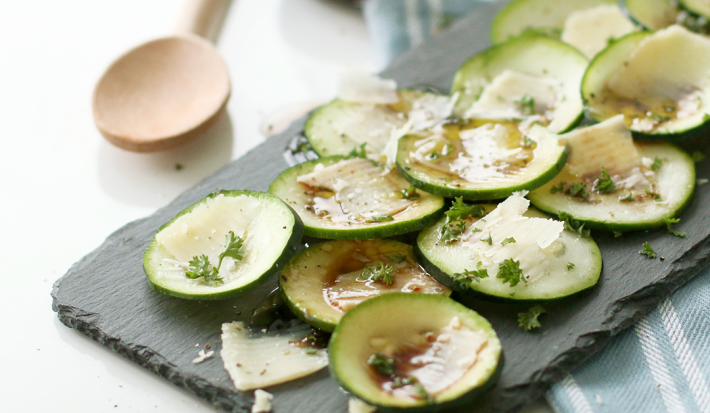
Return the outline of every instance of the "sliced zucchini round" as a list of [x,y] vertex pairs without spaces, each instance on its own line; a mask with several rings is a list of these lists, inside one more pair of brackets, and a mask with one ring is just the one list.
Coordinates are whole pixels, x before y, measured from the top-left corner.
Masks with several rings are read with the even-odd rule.
[[672,26],[656,32],[638,32],[630,34],[613,43],[591,62],[582,82],[582,93],[591,116],[600,121],[622,114],[636,139],[648,140],[661,139],[689,139],[705,133],[710,117],[710,78],[707,74],[710,69],[710,39],[690,32],[680,26]]
[[579,88],[588,63],[587,58],[576,48],[564,42],[543,35],[527,34],[512,39],[488,49],[468,59],[459,69],[455,76],[451,94],[460,94],[453,113],[460,118],[490,119],[494,118],[534,120],[557,133],[570,129],[582,118],[583,106]]
[[443,219],[420,232],[417,242],[417,252],[425,267],[436,279],[455,290],[466,293],[479,293],[507,300],[550,300],[562,298],[593,287],[599,280],[602,264],[600,251],[592,238],[584,238],[576,232],[564,228],[565,224],[554,220],[535,210],[527,210],[528,202],[521,194],[517,194],[497,205],[484,205],[487,214],[482,218],[469,217],[465,221],[465,228],[458,239],[443,238],[446,231],[452,224]]
[[364,302],[346,313],[337,326],[329,344],[330,372],[345,389],[368,404],[377,407],[377,411],[437,411],[454,405],[467,403],[493,385],[500,373],[503,364],[501,343],[488,321],[472,310],[446,297],[436,295],[392,293],[383,295]]
[[710,3],[705,0],[678,0],[680,6],[698,15],[706,18],[710,18]]
[[287,169],[270,185],[269,192],[278,196],[298,213],[305,225],[305,234],[313,237],[332,239],[366,239],[387,237],[419,230],[439,218],[445,202],[442,197],[414,190],[396,171],[387,172],[381,166],[367,159],[332,156],[309,161]]
[[207,300],[223,299],[244,293],[258,286],[285,266],[299,248],[303,233],[303,225],[299,217],[277,197],[270,194],[251,191],[221,191],[210,195],[187,208],[159,229],[143,256],[143,268],[152,287],[162,293],[186,299]]
[[[669,143],[655,142],[636,142],[635,146],[641,160],[640,165],[629,172],[617,174],[612,170],[607,171],[609,177],[615,184],[615,190],[608,193],[600,193],[597,189],[600,175],[594,174],[582,177],[570,171],[570,164],[556,177],[546,185],[530,193],[528,197],[535,207],[552,215],[566,214],[590,228],[621,232],[653,228],[665,225],[665,221],[678,215],[690,204],[695,186],[695,169],[693,160],[684,151]],[[574,197],[569,190],[575,185],[585,185],[584,191]]]
[[425,135],[408,135],[400,139],[397,156],[397,167],[401,174],[416,187],[428,192],[448,197],[461,197],[472,200],[487,200],[504,198],[519,190],[532,190],[551,180],[564,167],[567,157],[565,146],[559,144],[556,135],[536,124],[527,132],[522,132],[517,121],[487,121],[473,120],[465,126],[451,125],[444,128],[443,133],[435,132]]
[[676,23],[680,11],[676,5],[671,3],[671,0],[624,0],[624,5],[630,16],[639,23],[649,30],[659,30]]
[[588,9],[601,5],[611,5],[616,4],[617,0],[513,0],[504,7],[495,17],[492,24],[490,36],[494,44],[501,43],[528,31],[533,31],[559,38],[564,27],[565,21],[569,15],[576,11]]
[[392,240],[374,239],[362,241],[339,240],[326,242],[310,246],[293,259],[290,264],[281,271],[279,282],[285,301],[294,314],[311,325],[325,331],[332,332],[339,320],[346,311],[366,300],[379,295],[394,292],[417,293],[449,295],[450,290],[437,282],[417,263],[411,246]]
[[[421,110],[435,111],[445,117],[450,116],[449,97],[415,90],[400,90],[398,93],[400,100],[393,104],[373,104],[353,102],[337,99],[321,107],[310,115],[304,127],[304,132],[315,152],[321,156],[342,155],[364,151],[368,158],[379,161],[394,130],[402,128],[410,119],[410,112],[415,111],[414,118]],[[421,124],[424,119],[419,119],[419,127],[426,126]],[[411,119],[414,123],[417,119]]]

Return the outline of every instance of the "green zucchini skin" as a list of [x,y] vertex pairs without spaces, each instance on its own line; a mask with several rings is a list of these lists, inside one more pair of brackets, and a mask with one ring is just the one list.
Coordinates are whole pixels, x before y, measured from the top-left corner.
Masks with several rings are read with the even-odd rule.
[[[682,199],[663,213],[657,213],[653,215],[647,214],[647,218],[643,220],[627,221],[611,218],[598,219],[587,214],[583,214],[562,206],[557,200],[568,198],[562,193],[551,194],[551,188],[564,178],[558,176],[544,186],[528,194],[528,198],[535,207],[546,214],[557,217],[564,212],[576,220],[584,224],[586,228],[608,231],[624,232],[653,229],[666,226],[665,220],[676,217],[686,210],[692,201],[695,191],[696,178],[694,161],[686,152],[674,144],[666,142],[645,143],[646,148],[659,148],[654,151],[640,152],[644,155],[655,157],[670,152],[676,157],[676,161],[683,164],[687,173],[683,182],[674,181],[669,185],[690,186],[682,196]],[[631,202],[629,207],[634,206]]]
[[648,30],[658,30],[675,23],[679,10],[671,4],[669,0],[622,0],[620,5],[626,10],[627,14],[632,20],[641,25]]
[[506,186],[502,188],[484,189],[465,189],[457,188],[445,185],[438,185],[429,177],[425,173],[407,165],[410,163],[407,158],[408,149],[405,146],[411,137],[405,137],[400,140],[400,145],[398,151],[397,171],[415,187],[426,192],[442,196],[448,198],[462,197],[467,200],[493,200],[506,198],[516,191],[525,190],[533,190],[542,186],[554,178],[564,167],[567,161],[568,153],[566,149],[562,150],[555,163],[550,166],[545,172],[530,180],[517,185]]
[[[298,188],[300,184],[295,180],[300,176],[310,173],[319,163],[327,166],[335,164],[348,158],[341,156],[331,156],[308,161],[294,166],[286,170],[273,181],[269,188],[269,192],[277,196],[294,209],[304,222],[304,235],[317,238],[332,239],[358,240],[396,236],[420,230],[436,220],[443,214],[444,204],[444,199],[436,195],[421,193],[418,199],[421,207],[415,217],[400,222],[396,215],[393,221],[351,225],[344,228],[337,228],[320,223],[301,203],[303,190]],[[406,179],[400,177],[402,184],[402,188],[406,189]]]
[[[531,292],[519,290],[513,295],[494,286],[485,286],[477,281],[471,281],[468,286],[464,286],[454,280],[452,276],[455,270],[445,268],[453,263],[454,267],[458,265],[451,258],[437,257],[436,252],[430,250],[436,246],[431,244],[431,238],[439,239],[441,226],[446,222],[442,220],[420,232],[415,249],[415,254],[426,270],[438,281],[458,293],[497,302],[512,303],[545,302],[561,300],[582,293],[595,287],[599,280],[602,268],[602,260],[601,253],[596,243],[592,238],[582,238],[569,230],[564,230],[560,237],[567,238],[571,241],[580,241],[585,244],[584,248],[587,255],[582,263],[588,266],[579,265],[572,271],[584,271],[581,282],[565,288],[549,292],[541,291],[539,287]],[[547,217],[531,207],[524,215],[532,217]],[[484,205],[487,215],[496,205]],[[582,239],[574,240],[577,236]],[[547,260],[553,260],[549,256]]]
[[[582,79],[581,91],[587,114],[595,120],[600,122],[619,114],[625,114],[621,111],[614,111],[606,110],[603,103],[606,98],[599,92],[604,88],[609,75],[617,68],[623,64],[624,59],[630,55],[638,44],[647,37],[656,33],[651,31],[641,31],[631,33],[618,39],[592,59]],[[698,123],[670,130],[662,128],[647,132],[640,131],[629,128],[635,140],[644,141],[664,141],[690,143],[704,140],[710,132],[710,119],[705,119]]]
[[[307,119],[304,128],[304,133],[315,152],[321,157],[339,155],[346,156],[354,149],[358,149],[363,143],[367,143],[364,149],[370,159],[379,160],[380,155],[390,137],[392,126],[401,127],[406,121],[406,116],[418,99],[439,96],[433,93],[414,90],[405,89],[397,91],[401,101],[394,104],[364,104],[336,99],[316,109]],[[348,123],[352,117],[359,120],[353,125]],[[381,117],[382,125],[374,121],[377,116]],[[371,136],[373,130],[378,132],[375,136]]]
[[[457,302],[446,297],[421,294],[392,293],[373,298],[359,305],[346,313],[334,331],[328,348],[329,352],[331,376],[347,391],[369,404],[377,407],[377,412],[403,413],[408,412],[421,413],[441,411],[459,406],[469,405],[494,385],[500,376],[504,363],[504,353],[499,341],[490,323],[474,311]],[[452,314],[458,315],[461,319],[469,317],[476,326],[488,336],[489,344],[493,349],[495,366],[487,371],[479,385],[453,395],[445,394],[437,395],[434,403],[427,404],[423,401],[405,406],[399,406],[384,402],[376,395],[366,394],[352,377],[353,368],[348,368],[353,364],[345,365],[345,360],[357,356],[357,349],[351,351],[354,342],[369,340],[367,332],[352,333],[359,330],[357,324],[363,324],[362,320],[370,320],[381,314],[390,314],[395,319],[397,313],[406,312],[408,316],[417,319],[423,315],[422,311],[427,311],[429,315],[446,317]],[[363,360],[358,366],[361,370],[369,368]],[[443,318],[447,324],[449,318]],[[461,323],[467,326],[467,321]],[[425,309],[420,311],[419,306]]]
[[190,213],[196,207],[218,195],[233,196],[245,195],[272,202],[278,202],[289,210],[293,217],[293,221],[290,236],[286,242],[283,251],[270,268],[255,280],[245,285],[221,292],[205,294],[192,294],[168,288],[159,282],[152,260],[159,247],[155,237],[152,240],[143,256],[143,268],[151,287],[158,292],[179,298],[195,300],[220,300],[242,295],[257,288],[271,279],[288,263],[301,247],[301,242],[304,230],[303,222],[293,209],[274,196],[270,194],[246,190],[233,190],[229,191],[219,191],[211,194],[182,211],[171,220],[160,227],[158,232],[167,227],[177,219],[186,214]]
[[554,38],[534,33],[526,33],[493,46],[469,58],[457,71],[451,88],[452,94],[459,93],[459,98],[453,114],[463,119],[466,112],[478,98],[484,87],[490,84],[495,77],[506,70],[510,70],[537,77],[552,77],[564,83],[565,105],[569,107],[567,117],[550,126],[550,130],[556,133],[561,133],[571,130],[582,120],[584,113],[582,99],[579,86],[589,61],[577,48]]
[[[353,254],[358,253],[372,258],[375,264],[381,257],[383,263],[387,263],[383,256],[390,256],[398,253],[403,255],[410,266],[418,266],[411,246],[391,239],[373,239],[360,241],[354,240],[337,240],[320,243],[310,246],[295,256],[287,266],[282,269],[279,284],[281,294],[290,311],[304,321],[314,327],[327,332],[332,332],[344,313],[331,307],[324,298],[325,285],[340,273],[338,267],[342,266],[349,261],[353,263]],[[429,294],[435,294],[434,289],[440,290],[441,295],[449,296],[451,291],[436,283],[432,283],[429,287]],[[382,287],[381,294],[387,294],[399,291]],[[378,253],[373,253],[373,249]],[[415,293],[425,293],[419,291]]]

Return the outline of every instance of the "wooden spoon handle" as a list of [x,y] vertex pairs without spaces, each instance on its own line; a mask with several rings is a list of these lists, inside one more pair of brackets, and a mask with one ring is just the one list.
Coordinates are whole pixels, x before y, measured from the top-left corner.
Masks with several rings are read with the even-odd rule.
[[193,33],[215,43],[219,36],[221,28],[226,16],[231,0],[186,0],[186,1],[175,29],[176,33]]

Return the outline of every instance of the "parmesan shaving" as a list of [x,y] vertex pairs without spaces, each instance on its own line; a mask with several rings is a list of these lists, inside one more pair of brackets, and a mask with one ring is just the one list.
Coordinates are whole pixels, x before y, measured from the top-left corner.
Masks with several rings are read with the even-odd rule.
[[339,84],[339,98],[346,101],[362,103],[381,104],[391,104],[399,102],[399,96],[396,90],[397,86],[396,81],[388,79],[382,79],[374,75],[356,71],[352,71],[342,75]]
[[260,389],[256,389],[254,393],[255,401],[251,411],[253,413],[266,413],[271,412],[272,408],[271,403],[273,399],[273,395],[272,394]]

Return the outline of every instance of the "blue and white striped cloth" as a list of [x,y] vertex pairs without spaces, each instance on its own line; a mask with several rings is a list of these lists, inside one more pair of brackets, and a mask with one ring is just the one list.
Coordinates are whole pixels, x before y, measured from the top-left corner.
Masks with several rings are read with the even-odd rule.
[[[659,412],[678,413],[710,413],[710,269],[706,269],[633,327],[612,339],[604,349],[552,388],[546,397],[553,409],[561,413],[630,413],[634,412],[653,413]],[[492,0],[364,0],[363,11],[370,31],[384,63],[439,32],[455,19]]]

